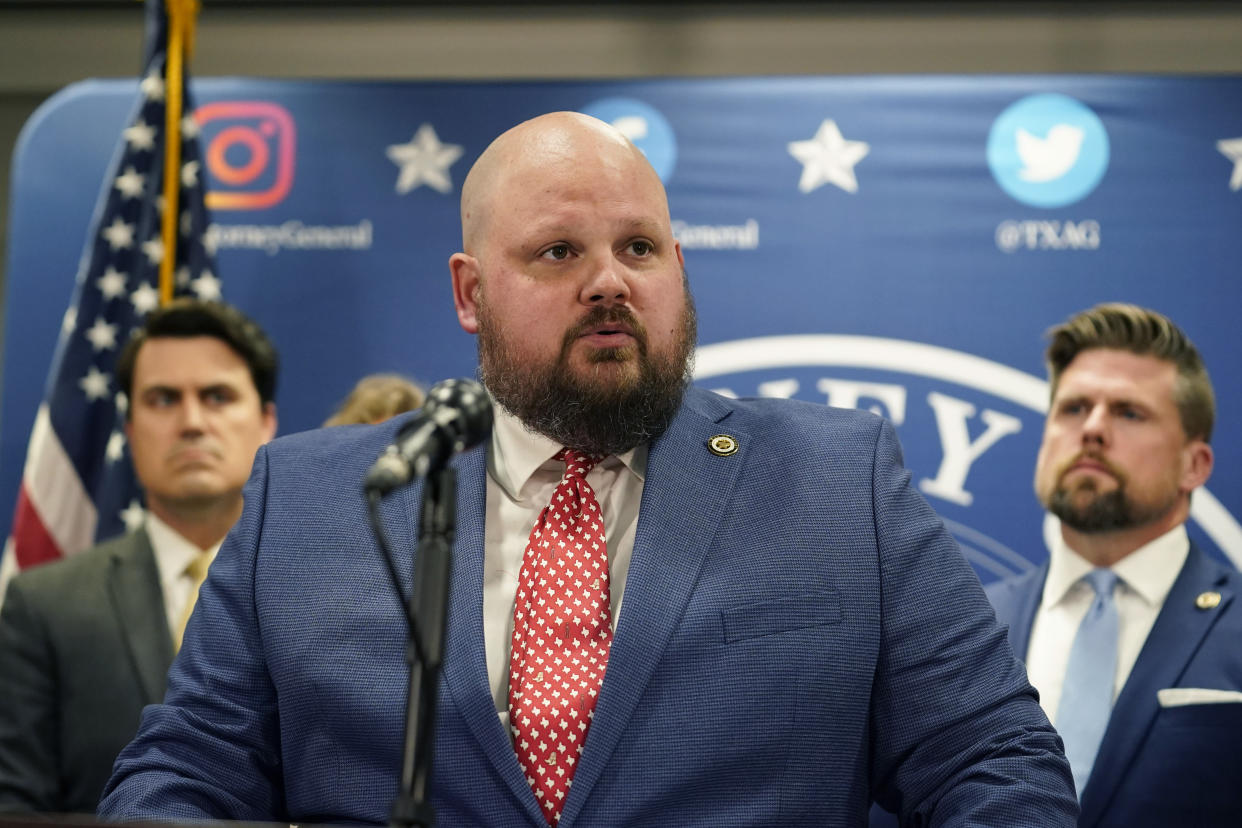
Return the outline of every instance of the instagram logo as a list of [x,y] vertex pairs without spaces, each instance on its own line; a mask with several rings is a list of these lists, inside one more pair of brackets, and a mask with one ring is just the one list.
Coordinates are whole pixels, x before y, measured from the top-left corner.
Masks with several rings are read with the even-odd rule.
[[234,210],[264,209],[278,203],[287,195],[292,185],[295,153],[295,125],[288,111],[275,103],[255,101],[233,101],[207,104],[196,109],[194,116],[201,128],[207,170],[210,176],[210,187],[205,196],[206,206],[211,209]]

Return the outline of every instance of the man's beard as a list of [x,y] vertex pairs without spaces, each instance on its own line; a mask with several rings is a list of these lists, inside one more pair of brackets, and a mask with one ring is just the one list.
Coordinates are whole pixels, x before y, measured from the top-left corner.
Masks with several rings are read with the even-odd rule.
[[[1111,491],[1101,493],[1097,491],[1095,481],[1086,480],[1073,489],[1066,488],[1063,481],[1064,474],[1059,476],[1054,490],[1044,503],[1045,508],[1072,529],[1085,534],[1093,534],[1125,530],[1150,524],[1167,513],[1174,506],[1176,495],[1161,504],[1138,503],[1129,495],[1126,476],[1102,458],[1095,458],[1106,465],[1117,482],[1117,487]],[[1083,491],[1093,492],[1094,496],[1083,502]]]
[[[567,331],[557,360],[543,365],[526,364],[517,358],[499,333],[499,327],[481,296],[478,308],[479,325],[478,342],[481,378],[494,399],[532,430],[568,448],[596,455],[617,455],[662,434],[676,414],[691,376],[693,351],[697,336],[696,316],[692,299],[687,289],[679,334],[669,354],[652,354],[648,351],[646,331],[628,308],[595,306],[575,327]],[[592,351],[590,365],[629,360],[637,367],[637,377],[627,376],[620,383],[578,376],[570,365],[571,350],[581,334],[611,323],[625,323],[633,333],[635,344],[621,348]]]

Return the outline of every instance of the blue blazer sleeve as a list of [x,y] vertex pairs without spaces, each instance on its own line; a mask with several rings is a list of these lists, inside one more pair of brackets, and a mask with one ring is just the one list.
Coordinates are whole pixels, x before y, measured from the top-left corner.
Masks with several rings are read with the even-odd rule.
[[169,684],[164,703],[145,708],[137,737],[120,753],[98,809],[101,816],[123,819],[159,816],[163,819],[193,821],[219,818],[256,821],[281,818],[284,812],[277,699],[266,669],[254,597],[254,575],[266,507],[268,456],[266,447],[259,449],[247,487],[243,515],[227,537],[203,587],[182,648],[169,672]]
[[881,638],[872,712],[872,732],[876,735],[871,767],[877,801],[902,817],[903,824],[1036,826],[1075,825],[1077,813],[1072,781],[1061,745],[991,609],[978,580],[939,519],[911,485],[892,429],[886,422],[878,429],[873,490],[880,571]]

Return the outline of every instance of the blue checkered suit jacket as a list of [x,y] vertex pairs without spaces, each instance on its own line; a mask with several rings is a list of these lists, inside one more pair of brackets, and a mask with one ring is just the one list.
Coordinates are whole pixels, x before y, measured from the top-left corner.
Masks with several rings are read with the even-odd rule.
[[[864,824],[872,797],[933,825],[1072,826],[1076,811],[1068,766],[975,576],[931,510],[910,486],[891,427],[872,415],[789,401],[734,401],[692,388],[669,431],[652,444],[626,594],[594,720],[560,826],[810,826]],[[100,809],[106,817],[383,823],[397,789],[406,680],[404,620],[365,522],[359,480],[402,422],[372,428],[332,429],[284,438],[259,451],[243,513],[212,569],[162,704],[147,709],[137,739],[122,753]],[[457,457],[459,510],[445,667],[439,699],[433,800],[441,826],[540,826],[544,823],[493,706],[483,653],[482,587],[486,459],[483,447]],[[420,493],[416,485],[389,498],[383,514],[404,574],[411,571]],[[741,451],[724,458],[707,451],[708,438],[721,433],[736,437]]]

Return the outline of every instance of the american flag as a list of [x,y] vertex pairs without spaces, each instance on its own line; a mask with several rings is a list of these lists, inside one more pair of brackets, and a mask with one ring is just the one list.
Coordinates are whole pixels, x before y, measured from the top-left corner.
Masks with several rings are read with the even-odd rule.
[[[138,526],[143,520],[142,496],[131,466],[124,430],[127,400],[114,379],[118,352],[147,313],[159,306],[159,270],[166,252],[161,236],[166,128],[167,79],[170,21],[164,0],[147,0],[145,60],[139,98],[100,197],[80,262],[72,301],[65,315],[44,398],[32,429],[12,530],[0,561],[0,601],[5,584],[17,570],[80,552],[102,540]],[[196,121],[187,113],[173,139],[181,141],[178,236],[174,255],[175,293],[195,295],[204,300],[220,299],[220,287],[205,232],[209,222],[204,202]],[[187,72],[182,73],[183,112],[192,113]]]

